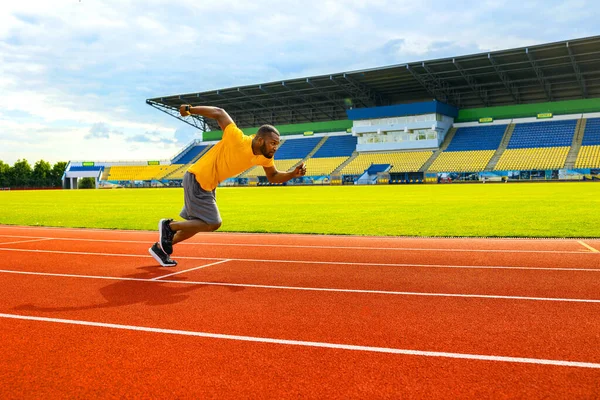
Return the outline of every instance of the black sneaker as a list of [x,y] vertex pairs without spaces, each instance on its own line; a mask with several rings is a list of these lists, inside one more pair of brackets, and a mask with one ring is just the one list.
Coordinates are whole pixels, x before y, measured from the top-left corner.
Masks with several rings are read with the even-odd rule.
[[169,255],[164,252],[159,246],[156,242],[149,250],[149,252],[152,256],[161,266],[168,267],[173,267],[177,266],[177,262],[171,259]]
[[173,240],[175,233],[170,227],[170,223],[174,220],[170,219],[161,219],[158,224],[159,238],[159,245],[162,250],[169,255],[173,253]]

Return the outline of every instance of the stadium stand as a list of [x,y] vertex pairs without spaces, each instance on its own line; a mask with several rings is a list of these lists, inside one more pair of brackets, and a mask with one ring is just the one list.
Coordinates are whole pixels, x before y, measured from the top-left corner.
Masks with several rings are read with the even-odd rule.
[[[311,138],[288,139],[282,142],[275,156],[275,165],[278,170],[283,171],[287,171],[297,164],[309,155],[314,149],[323,139],[323,137],[309,137]],[[264,169],[259,166],[255,166],[241,173],[238,177],[246,177],[250,178],[262,176],[265,176]]]
[[[309,174],[324,174],[338,162],[337,157],[347,157],[331,174],[339,184],[341,174],[362,174],[373,162],[394,166],[392,171],[404,172],[409,180],[418,179],[412,172],[426,176],[431,169],[430,182],[438,181],[435,172],[468,172],[512,170],[595,168],[599,163],[597,153],[600,140],[594,141],[594,115],[600,112],[600,86],[584,85],[582,79],[586,72],[600,70],[600,35],[507,50],[488,52],[483,63],[481,54],[466,55],[435,60],[425,60],[359,71],[349,71],[198,92],[146,99],[148,105],[179,119],[178,107],[183,103],[198,103],[234,110],[236,123],[247,134],[255,132],[259,123],[274,124],[284,136],[289,135],[289,143],[281,145],[275,160],[306,160]],[[192,124],[203,129],[202,139],[206,141],[220,140],[222,134],[216,121],[197,117]],[[352,140],[350,133],[360,136],[354,152],[336,154],[336,140]],[[588,171],[568,174],[545,174],[553,179],[577,179]],[[465,72],[459,64],[468,65],[470,74],[477,77],[478,85],[465,84]],[[538,76],[541,67],[548,82],[541,85],[530,83],[529,78]],[[432,141],[442,132],[447,132],[442,143]],[[342,176],[341,183],[350,183],[356,176]],[[585,71],[578,71],[578,62],[586,62]],[[262,174],[261,170],[245,171],[245,175]],[[333,134],[326,140],[310,135]],[[249,108],[246,103],[257,98],[262,99]],[[434,102],[420,101],[434,96]],[[443,88],[431,82],[444,82]],[[281,112],[282,103],[289,112]],[[585,125],[590,116],[590,126]]]
[[510,141],[505,152],[501,156],[494,170],[518,170],[522,169],[529,170],[538,169],[538,170],[563,168],[571,145],[577,124],[577,120],[562,120],[564,121],[541,122],[524,123],[516,124]]
[[282,160],[291,159],[303,159],[307,157],[307,156],[322,139],[322,137],[309,137],[311,138],[293,139],[289,139],[285,141],[277,151],[276,155],[276,159]]
[[180,167],[182,165],[172,164],[171,165],[141,166],[112,166],[109,173],[108,180],[118,181],[125,180],[129,181],[134,180],[159,180],[169,173]]
[[206,145],[196,145],[192,147],[176,161],[173,161],[174,164],[186,164],[191,163],[193,159],[204,151],[207,147]]
[[356,149],[357,141],[357,137],[349,135],[345,135],[343,136],[330,136],[316,152],[312,157],[313,158],[340,157],[349,157]]
[[575,168],[600,168],[600,118],[592,118],[587,120],[583,138],[582,145],[575,164]]
[[109,166],[105,167],[104,168],[104,169],[100,179],[103,181],[109,180],[108,179],[108,175],[109,177],[111,167]]
[[104,166],[70,166],[69,170],[72,171],[79,171],[77,172],[86,171],[102,171],[104,170]]
[[456,172],[476,172],[483,171],[490,161],[501,142],[508,125],[489,125],[480,127],[462,127],[457,129],[452,140],[445,151],[438,156],[429,168],[430,171]]
[[510,141],[507,148],[509,149],[526,148],[557,147],[570,146],[572,142],[577,120],[566,120],[562,121],[522,123],[516,124]]
[[[275,163],[276,168],[280,171],[288,171],[303,159],[297,159],[277,160],[276,158]],[[243,173],[238,177],[252,177],[265,176],[264,168],[261,166],[254,166]]]
[[307,176],[322,176],[331,174],[335,170],[351,156],[356,149],[357,139],[355,136],[347,135],[342,136],[330,136],[315,153],[313,156],[306,161]]
[[461,151],[493,150],[497,149],[507,128],[507,125],[488,125],[490,126],[476,127],[464,127],[458,128],[447,149],[448,152]]
[[[168,179],[177,180],[182,179],[189,167],[205,154],[212,148],[212,145],[197,145],[190,148],[185,154],[178,156],[177,162],[172,160],[172,164],[177,164],[179,168],[176,168],[171,171],[163,176],[162,179]],[[183,164],[180,162],[182,159],[187,162]]]
[[429,168],[430,171],[451,172],[476,172],[483,171],[495,153],[495,150],[482,150],[478,151],[466,151],[442,152]]
[[361,174],[373,164],[389,164],[393,166],[390,172],[411,172],[418,171],[421,167],[433,153],[433,151],[417,151],[415,152],[398,152],[376,153],[361,153],[353,160],[344,167],[340,172],[343,175],[354,175]]
[[348,159],[348,156],[344,156],[340,157],[311,158],[306,161],[306,176],[318,176],[329,175],[341,165],[345,161]]
[[504,152],[494,170],[533,170],[558,169],[563,167],[570,147],[564,146],[562,147],[548,147],[530,148],[508,149]]
[[575,168],[600,168],[600,144],[595,146],[583,146],[580,151],[577,160],[575,164]]

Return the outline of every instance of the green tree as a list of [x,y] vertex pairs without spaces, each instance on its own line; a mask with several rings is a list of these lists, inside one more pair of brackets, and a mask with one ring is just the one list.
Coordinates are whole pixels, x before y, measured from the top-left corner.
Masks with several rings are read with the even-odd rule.
[[82,178],[78,180],[78,188],[81,189],[91,189],[95,188],[95,179],[90,177],[85,177],[87,178]]
[[0,161],[0,187],[10,187],[11,185],[11,169],[10,165],[5,163],[2,161]]
[[52,172],[51,165],[47,162],[43,160],[39,160],[34,166],[32,174],[32,182],[33,186],[42,187],[52,186]]
[[12,167],[12,174],[13,180],[12,184],[19,187],[28,186],[30,185],[31,181],[32,170],[30,165],[27,160],[23,160],[19,159]]
[[51,174],[51,186],[56,187],[62,187],[62,177],[64,173],[65,169],[66,171],[67,162],[58,162],[53,166]]

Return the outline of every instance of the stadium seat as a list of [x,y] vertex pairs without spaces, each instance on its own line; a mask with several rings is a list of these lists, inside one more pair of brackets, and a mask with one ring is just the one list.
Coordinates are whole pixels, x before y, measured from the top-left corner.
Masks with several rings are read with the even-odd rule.
[[506,130],[507,125],[486,125],[488,126],[466,127],[462,127],[457,129],[451,142],[445,151],[449,152],[462,151],[496,150],[499,146]]
[[500,158],[494,170],[535,170],[558,169],[564,167],[567,155],[571,146],[564,146],[562,147],[521,148],[519,149],[507,149]]
[[530,148],[555,147],[560,147],[571,146],[577,123],[577,120],[564,120],[560,121],[536,122],[516,124],[507,149]]
[[347,158],[351,156],[356,149],[357,141],[357,137],[350,135],[345,135],[341,136],[330,136],[315,153],[311,158],[324,158],[343,157]]
[[318,176],[329,175],[345,161],[349,158],[346,155],[341,157],[321,158],[309,158],[306,162],[306,170],[307,168],[306,176]]
[[575,168],[600,168],[600,145],[595,145],[593,146],[583,146],[581,147],[575,164]]
[[[280,171],[287,171],[291,169],[295,165],[301,161],[301,159],[291,159],[281,160],[275,159],[275,167]],[[238,175],[238,177],[252,177],[265,176],[264,168],[261,166],[255,166]]]
[[186,164],[191,163],[194,158],[198,155],[202,153],[207,146],[205,145],[196,145],[191,147],[188,151],[175,161],[172,163],[179,164]]
[[158,180],[180,167],[182,165],[172,164],[171,165],[133,166],[112,166],[108,176],[108,180],[122,181],[141,180]]
[[483,171],[495,153],[495,150],[481,150],[479,151],[462,151],[442,152],[435,160],[429,168],[430,171],[451,172],[476,172]]
[[348,175],[352,175],[361,174],[373,164],[388,164],[393,165],[389,173],[400,172],[414,172],[418,171],[434,152],[430,151],[418,151],[416,152],[397,152],[375,153],[369,152],[361,153],[342,169],[341,174]]

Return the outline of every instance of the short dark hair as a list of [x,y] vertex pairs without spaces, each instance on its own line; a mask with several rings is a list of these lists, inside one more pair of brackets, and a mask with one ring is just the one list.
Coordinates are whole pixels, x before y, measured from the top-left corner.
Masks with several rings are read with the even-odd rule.
[[260,127],[257,132],[257,135],[262,136],[264,136],[270,133],[272,133],[278,136],[280,136],[280,133],[274,126],[266,124]]

